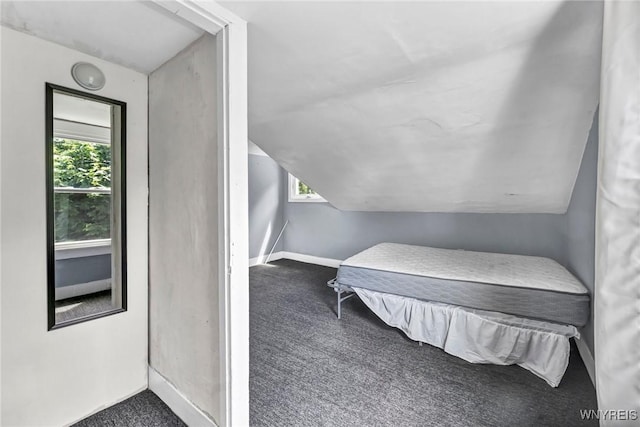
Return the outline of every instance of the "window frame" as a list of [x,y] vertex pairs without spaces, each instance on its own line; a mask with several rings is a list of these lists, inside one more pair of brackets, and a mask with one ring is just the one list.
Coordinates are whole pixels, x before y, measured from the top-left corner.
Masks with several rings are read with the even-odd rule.
[[[92,248],[103,247],[101,254],[105,254],[110,253],[111,242],[111,238],[105,238],[101,239],[73,240],[58,242],[54,242],[56,254],[56,259],[78,258],[91,255],[96,251]],[[111,187],[89,187],[85,188],[75,187],[53,187],[54,198],[56,194],[111,194],[112,191]],[[92,137],[84,137],[80,134],[75,135],[74,138],[70,138],[64,133],[56,133],[54,125],[53,136],[53,146],[56,138],[69,140],[69,139],[84,143],[95,144],[110,145],[110,142],[99,141]],[[59,251],[66,251],[60,255]],[[75,123],[81,125],[85,124]]]
[[300,181],[299,179],[290,173],[288,173],[288,202],[301,203],[326,203],[327,201],[320,195],[316,193],[314,194],[298,194],[298,185]]
[[[127,215],[126,157],[127,145],[127,106],[126,102],[116,100],[46,82],[45,87],[45,160],[47,267],[47,330],[51,331],[127,311],[128,294],[127,285]],[[120,301],[119,307],[105,311],[56,323],[55,312],[55,283],[56,257],[55,231],[54,178],[53,148],[54,144],[54,95],[57,92],[112,105],[112,124],[111,141],[115,138],[114,130],[119,131],[117,135],[118,141],[117,147],[112,144],[112,180],[109,193],[116,191],[117,198],[112,197],[112,216],[117,203],[116,235],[112,229],[112,237],[109,241],[109,251],[112,256],[112,271],[118,271],[118,277],[112,276],[112,280],[118,280],[118,297]],[[65,249],[71,252],[77,249],[81,251],[104,249],[106,245],[103,238],[81,246]],[[118,110],[118,114],[113,113],[114,108]],[[117,246],[114,249],[114,239]]]

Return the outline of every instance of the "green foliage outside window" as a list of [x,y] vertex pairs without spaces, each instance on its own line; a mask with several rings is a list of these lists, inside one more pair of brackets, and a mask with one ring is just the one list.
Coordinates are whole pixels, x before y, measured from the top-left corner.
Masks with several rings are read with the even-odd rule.
[[111,149],[109,145],[85,142],[75,140],[54,138],[54,187],[93,188],[111,188]]
[[303,183],[302,181],[298,180],[298,194],[303,195],[317,194],[316,193],[316,192],[312,190],[309,186]]
[[55,226],[55,242],[90,240],[110,238],[111,195],[107,193],[100,193],[66,192],[61,188],[100,188],[107,189],[111,187],[111,149],[109,145],[66,139],[55,138],[53,147],[54,177],[54,186],[56,190],[54,194]]

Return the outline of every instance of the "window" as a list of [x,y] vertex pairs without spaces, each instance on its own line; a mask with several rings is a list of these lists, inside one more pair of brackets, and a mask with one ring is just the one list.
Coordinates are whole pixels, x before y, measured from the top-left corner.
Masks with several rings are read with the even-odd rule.
[[99,243],[110,245],[111,229],[111,147],[107,144],[54,137],[53,144],[54,214],[55,242],[58,249],[94,246]]
[[289,173],[289,196],[288,198],[289,202],[326,202],[326,200],[307,185]]

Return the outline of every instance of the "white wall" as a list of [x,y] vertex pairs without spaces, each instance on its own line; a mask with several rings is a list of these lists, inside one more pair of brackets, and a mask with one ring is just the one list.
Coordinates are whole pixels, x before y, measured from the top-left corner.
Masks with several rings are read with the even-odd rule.
[[221,421],[220,394],[221,389],[220,368],[218,290],[218,160],[216,110],[216,36],[205,35],[150,75],[149,81],[150,229],[150,365],[171,383],[190,401],[216,421]]
[[[147,112],[147,79],[144,75],[34,37],[1,28],[1,106],[2,122],[0,151],[1,253],[1,291],[2,409],[0,424],[6,426],[57,426],[71,423],[129,396],[147,387]],[[104,71],[108,84],[96,94],[127,102],[127,210],[128,232],[128,311],[119,314],[47,332],[47,300],[45,184],[45,81],[79,90],[70,75],[70,67],[77,61],[92,62]]]

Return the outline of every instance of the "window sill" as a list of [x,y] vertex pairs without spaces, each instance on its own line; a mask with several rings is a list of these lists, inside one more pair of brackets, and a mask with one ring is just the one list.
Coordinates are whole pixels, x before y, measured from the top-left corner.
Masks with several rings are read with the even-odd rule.
[[326,199],[322,198],[295,198],[289,197],[287,202],[296,203],[327,203]]
[[111,239],[96,239],[98,240],[79,241],[56,243],[55,246],[55,256],[56,260],[68,259],[86,257],[111,254]]

